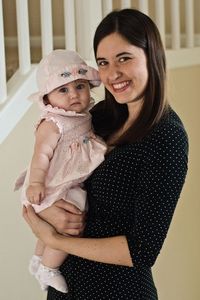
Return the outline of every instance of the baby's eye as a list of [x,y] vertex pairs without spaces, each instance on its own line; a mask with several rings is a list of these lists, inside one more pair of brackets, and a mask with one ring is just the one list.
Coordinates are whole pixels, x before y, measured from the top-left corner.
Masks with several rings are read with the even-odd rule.
[[83,83],[79,83],[76,87],[76,89],[80,90],[85,88],[86,86],[87,85]]
[[61,93],[67,93],[68,92],[68,88],[67,87],[63,87],[59,89],[58,92]]

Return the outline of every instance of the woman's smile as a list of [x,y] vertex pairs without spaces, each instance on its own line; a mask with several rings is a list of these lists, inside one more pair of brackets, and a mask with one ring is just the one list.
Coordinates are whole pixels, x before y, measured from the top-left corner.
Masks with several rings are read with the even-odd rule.
[[112,85],[114,92],[119,93],[123,92],[130,86],[131,82],[132,81],[122,81],[124,82],[114,83]]

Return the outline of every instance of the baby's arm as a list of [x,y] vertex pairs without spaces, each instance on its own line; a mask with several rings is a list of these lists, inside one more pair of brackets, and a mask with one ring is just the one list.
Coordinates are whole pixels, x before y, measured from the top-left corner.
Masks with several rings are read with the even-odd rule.
[[27,199],[33,204],[40,204],[43,199],[45,195],[45,179],[49,166],[50,161],[52,157],[56,146],[60,137],[60,133],[58,128],[53,121],[46,121],[44,120],[37,129],[35,136],[35,142],[34,151],[31,163],[30,170],[30,174],[29,185],[26,191]]

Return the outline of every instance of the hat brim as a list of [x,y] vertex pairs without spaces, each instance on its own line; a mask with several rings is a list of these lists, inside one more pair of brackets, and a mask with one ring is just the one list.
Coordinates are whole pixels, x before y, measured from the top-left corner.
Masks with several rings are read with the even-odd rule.
[[[69,72],[63,72],[58,78],[58,74],[53,74],[48,80],[45,91],[39,91],[32,94],[28,97],[28,99],[34,102],[36,102],[40,100],[43,100],[44,95],[48,94],[58,87],[69,83],[80,79],[86,80],[90,83],[91,88],[100,86],[101,82],[98,71],[94,68],[90,66],[86,65],[78,65],[78,70],[83,72],[75,72],[77,73]],[[73,70],[76,66],[73,66]]]

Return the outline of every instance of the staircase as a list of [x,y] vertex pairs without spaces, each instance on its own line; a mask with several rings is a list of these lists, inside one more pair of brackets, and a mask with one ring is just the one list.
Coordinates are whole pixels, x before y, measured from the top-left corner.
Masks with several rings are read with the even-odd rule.
[[[35,72],[37,64],[42,57],[57,48],[65,48],[77,50],[83,58],[93,65],[94,61],[92,43],[94,32],[98,24],[104,16],[112,10],[118,8],[128,8],[133,7],[138,9],[149,15],[156,23],[160,31],[164,44],[166,48],[168,68],[178,68],[200,64],[200,25],[198,22],[198,18],[200,11],[200,1],[196,0],[139,0],[135,1],[125,0],[50,0],[20,0],[12,1],[0,0],[0,114],[0,143],[3,142],[32,104],[27,98],[29,94],[36,91]],[[10,34],[9,27],[14,27],[14,35]]]

